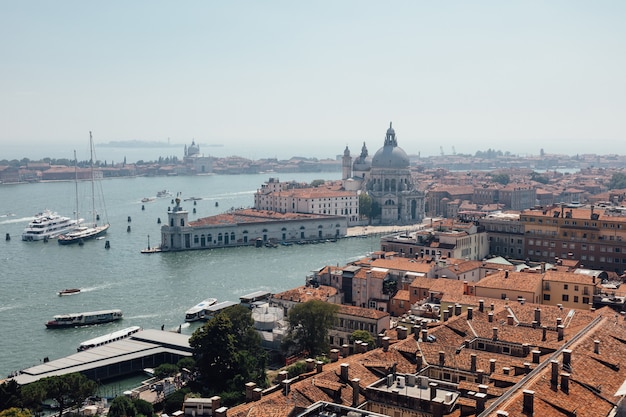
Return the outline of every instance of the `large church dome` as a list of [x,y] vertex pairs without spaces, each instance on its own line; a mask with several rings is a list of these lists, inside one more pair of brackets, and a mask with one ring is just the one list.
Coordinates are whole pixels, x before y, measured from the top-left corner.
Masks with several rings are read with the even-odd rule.
[[409,168],[410,164],[409,158],[405,151],[402,148],[398,147],[394,129],[393,130],[392,125],[390,122],[390,126],[387,131],[384,146],[377,151],[372,160],[372,168],[380,168],[403,169]]

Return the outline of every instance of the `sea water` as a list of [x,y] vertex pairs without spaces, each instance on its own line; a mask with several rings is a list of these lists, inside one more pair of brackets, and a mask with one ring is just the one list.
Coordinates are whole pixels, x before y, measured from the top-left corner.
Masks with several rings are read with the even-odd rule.
[[[35,213],[48,209],[73,217],[75,209],[75,186],[73,182],[38,183],[17,185],[0,185],[0,324],[0,379],[15,371],[39,364],[46,358],[54,360],[74,353],[82,341],[134,325],[146,328],[176,330],[180,325],[182,333],[190,334],[201,324],[184,322],[184,312],[205,298],[238,301],[240,296],[259,290],[278,292],[304,284],[306,276],[325,265],[342,265],[379,248],[379,239],[375,237],[364,239],[342,239],[333,243],[272,248],[245,247],[169,253],[141,254],[140,250],[160,243],[160,225],[156,220],[166,221],[168,207],[172,207],[172,196],[142,203],[143,197],[155,197],[158,191],[165,189],[184,198],[197,197],[202,200],[181,202],[190,220],[224,212],[231,208],[252,207],[254,192],[268,179],[268,175],[260,175],[124,178],[101,181],[110,228],[104,239],[87,241],[84,245],[59,245],[54,239],[47,242],[21,242],[21,232]],[[118,308],[124,312],[124,319],[119,322],[87,327],[64,329],[46,329],[45,322],[57,314],[91,311]],[[294,180],[310,182],[315,179],[338,179],[341,173],[275,174],[282,181]],[[66,288],[82,288],[81,294],[59,297],[56,292]],[[91,216],[90,209],[78,208],[82,218]],[[105,241],[110,241],[110,249],[105,249]],[[104,219],[104,209],[99,211]]]

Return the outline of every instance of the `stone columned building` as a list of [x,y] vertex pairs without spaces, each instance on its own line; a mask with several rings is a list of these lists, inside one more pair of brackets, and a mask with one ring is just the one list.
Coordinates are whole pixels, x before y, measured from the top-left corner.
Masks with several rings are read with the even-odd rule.
[[[386,133],[384,144],[370,159],[364,143],[360,156],[353,166],[353,172],[350,179],[361,182],[361,190],[368,193],[381,207],[381,225],[402,225],[420,223],[424,217],[424,209],[425,193],[419,190],[412,180],[409,157],[406,153],[398,144],[395,132],[391,123]],[[349,150],[344,151],[344,158],[349,155]],[[344,172],[344,181],[346,176]]]

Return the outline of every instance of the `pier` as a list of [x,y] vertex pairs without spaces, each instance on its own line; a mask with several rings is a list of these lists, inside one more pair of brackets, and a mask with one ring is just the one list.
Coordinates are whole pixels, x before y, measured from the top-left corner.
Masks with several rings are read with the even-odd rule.
[[125,339],[76,353],[63,358],[49,361],[23,370],[12,378],[20,385],[31,383],[46,377],[63,375],[78,372],[93,380],[105,380],[140,372],[145,368],[153,368],[165,363],[175,363],[184,357],[192,357],[192,349],[189,345],[189,336],[167,331],[149,329],[138,332]]

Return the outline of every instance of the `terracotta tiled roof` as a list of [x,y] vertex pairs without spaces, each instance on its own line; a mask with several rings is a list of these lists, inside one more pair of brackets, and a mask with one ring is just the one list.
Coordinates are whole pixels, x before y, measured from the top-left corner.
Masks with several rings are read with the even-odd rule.
[[320,285],[319,287],[309,287],[301,286],[273,295],[273,298],[301,302],[303,303],[310,300],[316,300],[327,301],[329,297],[334,297],[337,293],[337,289],[333,287]]
[[350,315],[352,316],[373,319],[377,320],[384,317],[389,316],[389,313],[377,310],[359,307],[354,306],[340,305],[339,308],[338,314]]
[[518,291],[524,291],[531,292],[541,287],[542,275],[538,273],[526,272],[499,271],[485,277],[474,285],[477,288],[504,289],[514,289]]

